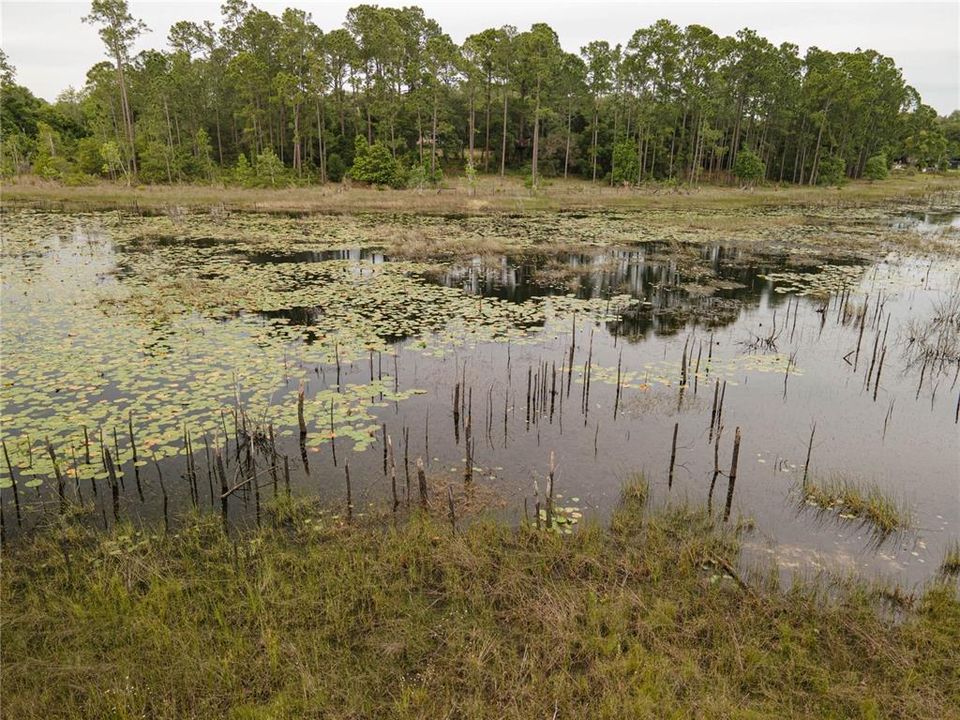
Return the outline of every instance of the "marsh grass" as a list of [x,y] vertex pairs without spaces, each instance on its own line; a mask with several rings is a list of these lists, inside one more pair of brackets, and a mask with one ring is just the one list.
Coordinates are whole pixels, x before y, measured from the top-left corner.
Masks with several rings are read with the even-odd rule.
[[785,591],[773,575],[746,583],[727,572],[737,564],[737,542],[703,511],[683,506],[648,511],[646,484],[635,478],[627,486],[609,530],[588,524],[569,537],[477,517],[455,535],[443,518],[416,513],[401,521],[370,515],[345,525],[312,504],[284,500],[271,509],[260,532],[226,537],[217,518],[192,515],[174,534],[122,524],[106,535],[61,520],[3,550],[2,670],[4,715],[19,718],[89,717],[218,718],[846,717],[959,718],[960,608],[955,588],[945,583],[932,586],[894,623],[871,587],[853,581],[831,589],[800,581]]
[[[711,186],[667,188],[654,184],[635,189],[611,187],[579,180],[554,180],[538,193],[531,193],[520,177],[483,177],[473,188],[462,178],[449,178],[440,192],[420,193],[414,190],[386,190],[357,186],[334,185],[267,189],[252,189],[205,185],[148,186],[130,187],[106,183],[71,188],[30,177],[2,184],[4,205],[87,211],[121,209],[166,212],[171,206],[198,209],[223,208],[233,211],[284,212],[396,212],[481,214],[491,212],[533,212],[549,210],[648,209],[682,210],[692,208],[727,210],[789,206],[851,207],[878,204],[892,200],[908,200],[957,193],[960,176],[895,176],[881,183],[853,182],[841,189],[799,186],[769,186],[748,191],[726,186]],[[711,228],[728,226],[727,220],[717,219],[708,222]]]
[[803,500],[806,505],[816,507],[819,511],[836,513],[840,519],[857,520],[869,525],[882,538],[896,532],[901,532],[913,527],[913,518],[910,509],[902,502],[889,496],[875,486],[856,479],[838,475],[821,481],[811,479],[802,487]]
[[941,563],[940,570],[941,574],[948,577],[955,577],[960,576],[960,540],[955,540],[949,544],[944,554],[944,557]]

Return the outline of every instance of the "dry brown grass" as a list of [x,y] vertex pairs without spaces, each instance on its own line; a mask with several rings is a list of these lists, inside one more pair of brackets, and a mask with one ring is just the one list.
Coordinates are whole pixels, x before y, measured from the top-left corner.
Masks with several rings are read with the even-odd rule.
[[853,182],[841,189],[816,187],[774,186],[748,190],[725,186],[667,189],[662,187],[614,188],[579,180],[554,180],[534,194],[517,178],[483,177],[473,194],[461,178],[450,178],[441,191],[391,190],[335,185],[265,189],[193,185],[129,187],[108,183],[70,188],[28,177],[5,182],[0,190],[3,205],[72,210],[132,209],[162,210],[171,206],[207,209],[221,205],[233,211],[354,213],[359,212],[381,212],[435,214],[481,214],[491,212],[525,212],[575,210],[690,209],[728,210],[788,206],[828,207],[874,205],[892,200],[914,199],[960,190],[960,175],[931,176],[917,175],[895,177],[883,182]]

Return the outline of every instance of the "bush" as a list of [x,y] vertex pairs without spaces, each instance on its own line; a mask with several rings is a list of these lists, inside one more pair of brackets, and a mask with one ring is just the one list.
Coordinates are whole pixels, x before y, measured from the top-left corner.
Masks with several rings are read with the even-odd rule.
[[627,141],[623,141],[616,144],[613,149],[613,160],[612,179],[614,185],[633,184],[638,182],[639,169],[638,158],[638,149],[635,143]]
[[105,160],[101,152],[101,145],[97,138],[92,136],[88,136],[80,139],[77,144],[76,155],[76,163],[79,171],[88,175],[97,175],[104,172]]
[[284,182],[286,174],[286,169],[284,165],[277,156],[272,148],[267,148],[260,153],[257,157],[255,169],[258,184],[262,186],[274,186],[279,182]]
[[231,173],[231,178],[234,183],[244,186],[249,187],[254,184],[254,173],[245,154],[246,153],[239,153],[236,163]]
[[734,163],[733,172],[736,177],[743,183],[751,186],[763,180],[766,174],[766,168],[760,157],[755,153],[748,149],[743,149],[738,153]]
[[866,162],[865,166],[864,175],[870,180],[874,181],[883,180],[888,177],[888,164],[886,155],[881,153],[870,157]]
[[333,153],[328,156],[326,164],[326,169],[327,179],[331,182],[340,182],[346,172],[346,165],[341,156],[337,153]]
[[845,162],[842,157],[833,156],[829,156],[821,160],[818,172],[817,180],[817,184],[828,186],[832,185],[839,186],[845,181]]
[[355,142],[355,152],[354,161],[350,171],[351,177],[356,181],[399,188],[404,186],[407,177],[403,167],[392,155],[387,147],[377,141],[371,146],[363,136],[357,136]]
[[428,165],[416,163],[412,166],[406,176],[406,186],[411,189],[421,190],[426,186],[437,186],[442,181],[443,173],[439,166],[432,174]]

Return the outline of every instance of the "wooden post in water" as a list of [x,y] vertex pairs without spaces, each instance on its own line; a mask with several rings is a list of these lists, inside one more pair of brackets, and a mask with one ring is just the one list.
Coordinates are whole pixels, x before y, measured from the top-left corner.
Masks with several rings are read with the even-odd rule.
[[161,490],[163,502],[163,509],[165,533],[169,533],[168,498],[163,481],[162,473],[160,469],[159,463],[154,457],[154,462],[157,470],[159,483]]
[[16,516],[18,527],[22,527],[20,504],[17,481],[4,439],[0,443],[2,443],[2,448],[5,460],[11,480],[11,484],[13,492]]
[[392,510],[395,514],[400,504],[397,489],[396,467],[394,450],[391,436],[386,435],[386,446],[388,453],[389,459],[391,486],[393,502]]
[[737,470],[740,450],[741,434],[740,429],[738,426],[735,431],[735,435],[731,465],[731,469],[728,478],[728,487],[725,505],[724,518],[724,523],[729,519],[737,474]]
[[453,403],[453,418],[455,434],[455,440],[456,444],[459,444],[459,434],[460,412],[460,383],[459,380],[455,383]]
[[546,525],[547,529],[551,529],[553,525],[553,513],[554,507],[553,503],[555,472],[555,457],[552,450],[550,454],[548,480],[546,498]]
[[347,501],[347,520],[349,523],[352,519],[353,504],[352,503],[352,494],[348,460],[345,462],[345,473]]
[[717,430],[714,445],[714,467],[708,495],[708,501],[707,506],[708,510],[708,514],[712,514],[712,498],[717,479],[721,472],[719,464],[719,446],[723,427],[721,426],[717,428]]
[[307,433],[307,428],[304,416],[304,403],[305,393],[303,380],[301,380],[298,390],[297,408],[299,428],[301,438],[305,437]]
[[804,490],[806,489],[810,462],[812,452],[812,448],[816,427],[816,422],[814,422],[811,432],[808,445],[808,450],[804,467],[804,472],[802,480],[802,486]]
[[119,520],[119,485],[116,472],[112,458],[108,447],[103,447],[104,458],[104,462],[106,466],[111,488],[112,503],[112,507],[115,520]]
[[427,480],[426,478],[424,464],[422,458],[418,457],[416,463],[420,504],[422,508],[426,509],[429,504]]
[[225,531],[227,529],[228,515],[228,500],[229,496],[225,469],[224,465],[223,454],[219,448],[216,448],[214,452],[216,465],[220,483],[221,497],[221,509],[222,519]]
[[46,448],[51,460],[53,467],[57,483],[57,489],[59,501],[59,510],[61,514],[65,512],[66,502],[62,475],[57,460],[54,449],[48,437],[46,439]]
[[676,456],[676,449],[678,432],[679,422],[676,422],[673,430],[672,439],[671,455],[670,460],[668,479],[668,489],[672,489],[672,485],[674,474],[674,468]]
[[138,462],[138,454],[133,425],[132,414],[132,409],[128,414],[128,428],[132,453],[135,478],[139,495],[142,503],[143,499],[143,495],[141,486]]

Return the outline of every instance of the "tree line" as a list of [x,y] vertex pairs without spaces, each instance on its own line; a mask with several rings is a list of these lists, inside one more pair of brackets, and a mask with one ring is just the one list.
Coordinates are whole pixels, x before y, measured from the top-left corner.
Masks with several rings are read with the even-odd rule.
[[394,8],[360,5],[349,10],[342,26],[324,31],[307,12],[290,7],[277,16],[242,0],[225,1],[220,23],[180,21],[169,29],[166,49],[132,53],[133,44],[149,29],[130,14],[126,0],[94,0],[84,21],[97,28],[109,59],[90,67],[83,88],[67,90],[49,104],[18,84],[6,56],[0,56],[0,168],[5,176],[29,172],[72,183],[99,177],[147,183],[218,181],[257,185],[355,180],[395,186],[435,183],[446,172],[522,174],[534,185],[549,177],[577,177],[618,185],[649,182],[691,183],[738,178],[741,182],[838,183],[845,177],[882,176],[893,161],[938,169],[960,154],[960,112],[941,119],[905,81],[894,60],[869,49],[833,53],[813,47],[801,55],[796,44],[775,45],[748,28],[726,38],[699,24],[681,28],[664,19],[636,31],[624,46],[596,39],[573,53],[564,51],[554,30],[540,22],[523,31],[507,25],[470,34],[460,46],[418,7]]

